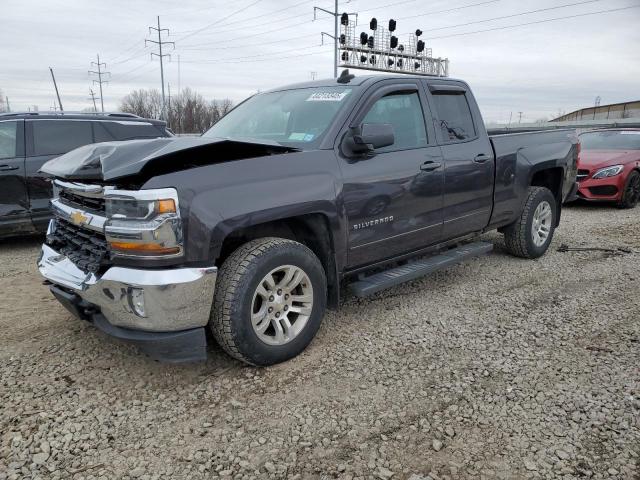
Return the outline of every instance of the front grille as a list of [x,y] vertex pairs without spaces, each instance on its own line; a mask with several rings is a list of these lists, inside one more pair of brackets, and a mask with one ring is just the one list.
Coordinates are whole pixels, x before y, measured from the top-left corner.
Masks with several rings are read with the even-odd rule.
[[105,211],[105,201],[103,197],[92,197],[79,195],[67,190],[61,190],[59,193],[59,197],[62,202],[67,205],[85,210],[104,213]]
[[57,217],[55,220],[55,229],[47,235],[46,244],[58,252],[68,257],[77,267],[86,272],[97,273],[102,267],[110,264],[110,258],[108,246],[104,235],[100,232],[77,226],[63,219]]
[[577,180],[580,181],[586,179],[589,175],[589,170],[583,169],[578,169],[577,174]]

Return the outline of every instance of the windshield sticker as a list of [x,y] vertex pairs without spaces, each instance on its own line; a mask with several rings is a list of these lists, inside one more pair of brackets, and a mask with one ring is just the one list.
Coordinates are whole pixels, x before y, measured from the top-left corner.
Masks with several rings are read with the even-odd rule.
[[313,134],[306,134],[304,137],[304,141],[309,142],[313,140],[314,136]]
[[298,133],[294,132],[289,135],[289,140],[300,141],[305,141],[306,134],[304,133]]
[[640,135],[640,131],[621,131],[620,134],[625,135]]
[[350,90],[346,90],[342,92],[317,92],[310,95],[306,100],[307,102],[311,101],[326,102],[339,102],[343,100],[350,92]]

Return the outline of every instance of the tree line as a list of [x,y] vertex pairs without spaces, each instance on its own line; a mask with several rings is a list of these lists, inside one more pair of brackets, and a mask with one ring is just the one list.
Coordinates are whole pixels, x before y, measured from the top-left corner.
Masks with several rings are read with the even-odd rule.
[[[214,100],[208,101],[202,95],[187,87],[182,90],[176,95],[171,96],[166,105],[167,112],[166,119],[168,125],[174,133],[202,133],[208,129],[231,110],[233,103],[230,99]],[[140,89],[133,91],[124,97],[119,108],[123,112],[132,113],[147,118],[159,119],[163,118],[162,111],[162,95],[158,89]]]

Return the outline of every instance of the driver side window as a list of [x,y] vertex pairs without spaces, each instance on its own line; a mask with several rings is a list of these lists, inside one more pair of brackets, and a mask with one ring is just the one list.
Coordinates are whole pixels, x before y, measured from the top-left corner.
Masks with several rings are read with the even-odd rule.
[[394,144],[377,150],[379,152],[386,152],[426,147],[428,143],[424,117],[419,97],[417,92],[400,92],[387,95],[377,100],[363,119],[362,124],[389,124],[393,126],[395,139]]

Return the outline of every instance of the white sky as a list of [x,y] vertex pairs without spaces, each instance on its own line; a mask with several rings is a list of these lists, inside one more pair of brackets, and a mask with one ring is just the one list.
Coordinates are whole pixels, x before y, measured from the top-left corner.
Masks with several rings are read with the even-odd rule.
[[[191,87],[210,99],[228,97],[237,102],[258,90],[310,79],[312,70],[319,78],[332,76],[332,44],[320,45],[320,31],[333,32],[333,18],[323,13],[313,22],[313,5],[333,10],[332,0],[186,0],[179,2],[164,0],[0,0],[0,89],[8,96],[12,110],[25,110],[33,104],[46,111],[53,107],[54,92],[48,68],[53,66],[65,110],[80,110],[90,106],[89,89],[93,87],[87,71],[98,52],[111,74],[110,83],[104,87],[105,110],[117,110],[121,98],[134,88],[160,88],[159,62],[149,57],[156,45],[144,46],[144,38],[158,39],[147,32],[159,13],[163,27],[172,33],[164,39],[177,42],[171,63],[165,63],[165,79],[174,93],[179,87]],[[361,29],[367,31],[372,15],[384,26],[389,18],[396,18],[400,34],[422,28],[424,39],[435,55],[450,58],[450,75],[470,82],[487,122],[507,122],[512,111],[514,121],[522,111],[522,122],[555,117],[559,110],[569,111],[592,105],[596,96],[600,96],[603,104],[640,99],[640,7],[640,0],[543,0],[522,2],[518,0],[353,0],[340,2],[340,11],[358,12]],[[562,17],[617,9],[621,10],[479,33],[474,32]],[[518,16],[528,11],[554,8]]]

